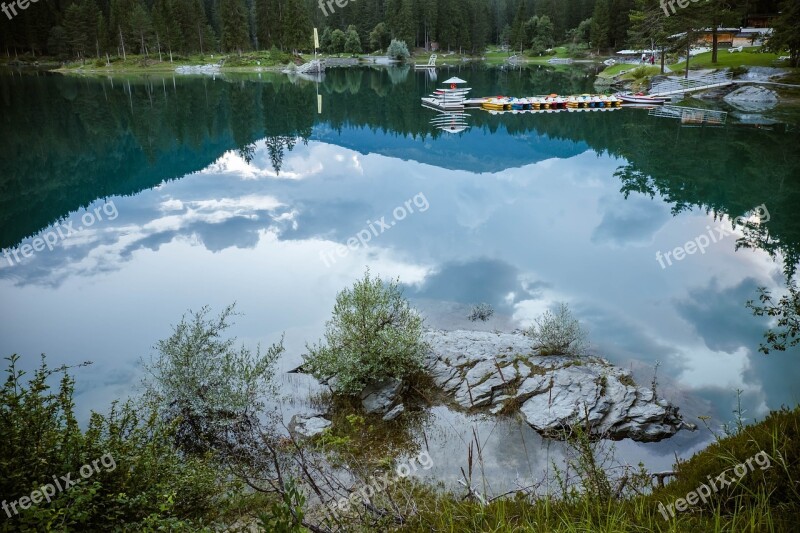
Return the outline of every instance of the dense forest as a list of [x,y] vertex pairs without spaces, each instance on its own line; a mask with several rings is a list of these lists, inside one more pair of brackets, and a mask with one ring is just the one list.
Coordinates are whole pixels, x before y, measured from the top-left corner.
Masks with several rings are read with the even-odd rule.
[[[780,0],[704,0],[666,17],[659,0],[360,0],[323,9],[324,0],[118,0],[40,0],[0,15],[0,49],[9,57],[27,54],[37,57],[45,55],[61,59],[123,57],[129,54],[143,54],[162,59],[180,55],[277,49],[286,52],[311,50],[311,27],[320,28],[323,48],[356,53],[384,49],[392,38],[405,41],[410,47],[426,47],[436,41],[440,49],[479,54],[490,44],[507,44],[512,48],[542,50],[563,42],[583,43],[599,49],[618,48],[629,42],[649,43],[670,32],[683,29],[688,19],[693,27],[743,26],[749,13],[776,13],[781,9]],[[796,0],[788,0],[785,5],[797,4]]]

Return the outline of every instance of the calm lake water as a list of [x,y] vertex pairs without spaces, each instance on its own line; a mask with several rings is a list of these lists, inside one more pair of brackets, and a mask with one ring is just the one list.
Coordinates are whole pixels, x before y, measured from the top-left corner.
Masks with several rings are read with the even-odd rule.
[[[713,427],[732,420],[738,388],[749,419],[800,401],[800,350],[762,355],[757,351],[766,323],[744,307],[760,285],[780,291],[800,253],[800,135],[797,108],[779,107],[764,118],[731,113],[726,126],[694,128],[632,108],[606,112],[499,115],[471,109],[464,133],[446,133],[430,123],[438,114],[420,106],[420,99],[453,74],[468,80],[474,96],[593,92],[593,71],[575,68],[504,70],[468,67],[439,71],[438,80],[406,68],[331,70],[320,84],[269,73],[237,76],[77,78],[38,73],[0,75],[0,245],[8,255],[0,258],[0,353],[23,355],[23,368],[34,368],[43,352],[52,365],[90,360],[95,364],[77,372],[77,408],[83,417],[134,391],[140,377],[139,361],[186,311],[208,305],[216,311],[235,301],[241,314],[233,331],[248,346],[273,343],[285,333],[284,371],[300,363],[305,343],[319,339],[337,293],[369,269],[385,277],[399,277],[408,296],[433,327],[512,330],[524,326],[556,301],[566,301],[588,328],[593,352],[632,370],[640,385],[652,381],[656,365],[659,390],[692,422],[707,414]],[[539,436],[518,420],[460,414],[438,406],[422,421],[407,428],[411,440],[428,439],[435,465],[429,475],[452,483],[460,474],[474,425],[486,444],[487,474],[494,492],[537,477],[562,447]],[[618,457],[659,470],[705,446],[712,436],[704,429],[652,444],[617,442]],[[668,264],[655,258],[759,207],[767,209],[770,220],[757,231],[733,230],[698,252]],[[308,410],[307,395],[318,388],[308,376],[283,375],[285,415]],[[466,320],[472,304],[490,302],[497,314],[486,324]],[[371,226],[384,228],[362,245],[357,236]]]

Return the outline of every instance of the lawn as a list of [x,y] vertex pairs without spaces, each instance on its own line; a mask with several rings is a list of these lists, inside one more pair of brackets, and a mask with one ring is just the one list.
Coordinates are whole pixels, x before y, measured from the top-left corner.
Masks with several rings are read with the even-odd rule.
[[637,68],[639,64],[618,63],[608,67],[598,75],[605,78],[611,78],[619,74],[624,70],[631,70]]
[[[779,55],[771,53],[763,53],[757,52],[759,47],[744,48],[742,52],[729,52],[728,49],[719,49],[718,54],[718,62],[715,64],[711,62],[712,52],[703,53],[693,57],[690,62],[690,69],[713,68],[728,68],[740,66],[788,66],[788,63],[781,64],[776,62]],[[673,72],[685,69],[685,61],[674,65],[668,65]]]

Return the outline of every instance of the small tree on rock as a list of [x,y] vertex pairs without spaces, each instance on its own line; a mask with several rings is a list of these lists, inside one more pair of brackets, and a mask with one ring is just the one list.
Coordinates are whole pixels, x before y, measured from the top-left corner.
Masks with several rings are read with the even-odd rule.
[[337,295],[332,318],[326,323],[325,342],[307,346],[308,354],[304,356],[306,368],[318,379],[337,378],[337,391],[346,394],[357,394],[370,382],[391,378],[402,379],[421,369],[425,346],[421,338],[422,320],[402,294],[397,281],[385,283],[378,277],[371,277],[368,269],[363,278]]
[[539,317],[533,323],[524,333],[535,341],[535,347],[541,355],[567,355],[578,356],[583,354],[586,349],[587,333],[581,326],[578,320],[573,316],[566,303],[559,303],[555,312],[547,311]]

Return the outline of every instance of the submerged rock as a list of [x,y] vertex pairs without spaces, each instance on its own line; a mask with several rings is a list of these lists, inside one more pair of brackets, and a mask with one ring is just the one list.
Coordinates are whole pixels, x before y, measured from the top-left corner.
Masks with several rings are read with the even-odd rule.
[[750,112],[755,112],[767,110],[773,108],[777,104],[778,100],[777,94],[773,91],[764,87],[758,86],[746,86],[737,89],[724,97],[724,101],[733,106],[743,111]]
[[615,367],[605,360],[597,357],[543,356],[535,354],[531,339],[519,333],[496,333],[476,331],[435,331],[425,332],[425,340],[431,348],[426,358],[426,368],[438,386],[453,397],[454,401],[465,409],[488,408],[493,413],[518,410],[533,428],[547,436],[558,436],[562,430],[578,425],[589,431],[592,436],[616,439],[629,438],[640,441],[656,441],[671,436],[684,427],[695,429],[681,419],[677,409],[665,400],[657,398],[651,389],[635,386],[628,370]]
[[405,410],[404,404],[400,404],[388,411],[382,418],[383,421],[390,421],[395,419],[402,414]]
[[293,416],[289,424],[288,429],[293,434],[308,438],[321,433],[327,428],[331,426],[331,421],[328,420],[318,415],[304,415],[298,414]]

